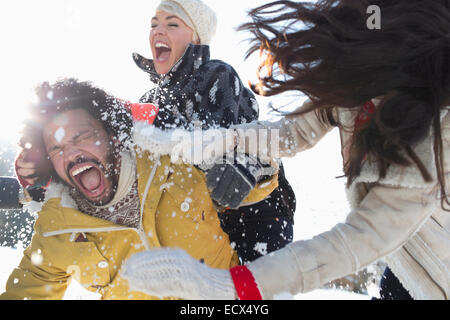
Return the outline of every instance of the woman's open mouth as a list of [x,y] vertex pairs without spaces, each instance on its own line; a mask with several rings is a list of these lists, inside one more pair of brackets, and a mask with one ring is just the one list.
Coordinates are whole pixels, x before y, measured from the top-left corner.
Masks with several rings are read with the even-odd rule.
[[154,45],[155,52],[156,54],[154,58],[156,58],[154,60],[159,63],[163,63],[168,61],[170,57],[171,51],[172,51],[169,45],[163,42],[159,41],[156,41]]
[[102,197],[105,191],[106,187],[105,179],[105,175],[103,171],[97,164],[90,162],[84,162],[76,165],[71,168],[69,173],[72,180],[76,186],[89,200],[94,201]]

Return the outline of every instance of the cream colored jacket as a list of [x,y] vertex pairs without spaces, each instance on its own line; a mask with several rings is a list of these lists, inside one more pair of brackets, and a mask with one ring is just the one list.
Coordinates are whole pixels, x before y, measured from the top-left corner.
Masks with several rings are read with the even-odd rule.
[[[366,163],[361,174],[347,190],[351,210],[345,222],[337,225],[329,231],[316,236],[310,240],[294,242],[283,249],[259,259],[249,265],[265,299],[272,299],[277,293],[288,292],[294,294],[311,291],[330,281],[353,273],[378,260],[384,260],[414,299],[448,299],[450,294],[450,212],[442,211],[435,171],[432,134],[430,129],[430,134],[413,148],[435,179],[432,183],[425,183],[416,167],[403,168],[391,166],[385,178],[378,182],[377,166]],[[247,124],[245,128],[262,128],[278,129],[280,157],[288,157],[314,146],[323,136],[334,128],[319,120],[314,111],[300,116],[289,116],[275,123],[263,122]],[[450,156],[450,114],[445,109],[441,115],[444,149],[444,168],[449,186]],[[356,112],[336,108],[336,114],[341,122],[348,128],[353,128]],[[352,130],[341,130],[340,134],[343,151],[351,138]],[[238,146],[242,149],[243,141]]]

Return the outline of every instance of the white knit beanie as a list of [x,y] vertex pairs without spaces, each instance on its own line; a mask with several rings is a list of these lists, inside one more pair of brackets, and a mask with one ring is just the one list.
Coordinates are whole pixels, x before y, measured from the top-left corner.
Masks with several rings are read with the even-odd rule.
[[196,33],[200,41],[200,44],[209,45],[216,32],[217,20],[215,12],[201,0],[162,0],[156,10],[159,11],[163,11],[177,15],[181,19]]

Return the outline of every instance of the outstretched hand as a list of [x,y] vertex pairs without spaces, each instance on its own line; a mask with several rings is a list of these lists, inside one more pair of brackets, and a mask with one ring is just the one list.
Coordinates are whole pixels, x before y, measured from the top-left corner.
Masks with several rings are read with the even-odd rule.
[[237,209],[242,203],[256,185],[262,179],[267,176],[272,176],[278,170],[268,165],[264,165],[256,159],[244,154],[235,153],[230,160],[228,156],[222,161],[214,165],[206,174],[207,186],[210,192],[211,199],[213,200],[218,208],[224,208]]
[[226,154],[233,151],[235,149],[237,142],[236,131],[219,128],[218,129],[198,130],[191,131],[175,130],[172,136],[172,140],[177,141],[171,152],[171,161],[175,163],[182,162],[187,164],[198,165],[209,169],[217,160],[222,158]]
[[149,251],[145,251],[136,254],[126,261],[122,272],[122,276],[127,279],[131,290],[145,293],[152,296],[163,297],[173,297],[191,300],[231,300],[235,299],[235,288],[229,270],[215,269],[208,266],[193,258],[183,250],[165,248]]

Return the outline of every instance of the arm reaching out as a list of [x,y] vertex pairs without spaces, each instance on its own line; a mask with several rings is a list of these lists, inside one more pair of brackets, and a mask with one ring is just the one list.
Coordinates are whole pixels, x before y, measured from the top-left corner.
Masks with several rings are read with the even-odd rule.
[[[332,229],[309,240],[295,242],[275,252],[260,258],[250,263],[247,270],[261,297],[272,300],[278,293],[287,292],[293,295],[311,291],[330,281],[355,272],[381,258],[388,256],[399,249],[414,235],[437,208],[436,201],[424,201],[424,196],[431,192],[432,186],[426,189],[400,188],[378,186],[373,189],[358,208],[350,213],[345,223],[338,224]],[[249,286],[239,286],[233,271],[213,269],[200,263],[179,250],[165,249],[161,251],[142,252],[128,261],[125,276],[134,288],[155,295],[171,295],[189,299],[220,299],[231,298],[231,293],[234,289],[240,298]],[[168,263],[161,263],[161,254]]]
[[190,300],[233,300],[237,298],[241,300],[261,300],[262,297],[257,284],[250,271],[246,266],[236,266],[230,270],[214,269],[194,259],[183,250],[179,249],[164,248],[155,250],[141,252],[134,255],[127,261],[121,274],[128,281],[131,290],[143,292],[152,296],[163,297],[175,297]]
[[199,130],[192,132],[175,131],[177,138],[171,139],[174,143],[171,150],[171,158],[173,162],[180,161],[196,165],[213,162],[228,153],[235,151],[242,154],[247,154],[259,159],[266,163],[273,163],[275,158],[292,157],[299,153],[312,147],[320,141],[334,126],[327,122],[314,111],[299,115],[294,113],[310,106],[311,102],[307,102],[291,115],[287,115],[276,122],[262,121],[254,121],[249,123],[234,125],[229,129],[217,129]]
[[136,254],[129,259],[125,264],[122,276],[129,281],[130,289],[136,291],[140,291],[153,296],[164,297],[176,297],[184,299],[201,300],[231,300],[235,299],[235,292],[233,282],[229,270],[214,269],[207,266],[196,260],[184,251],[180,249],[160,249],[158,250],[146,251]]

